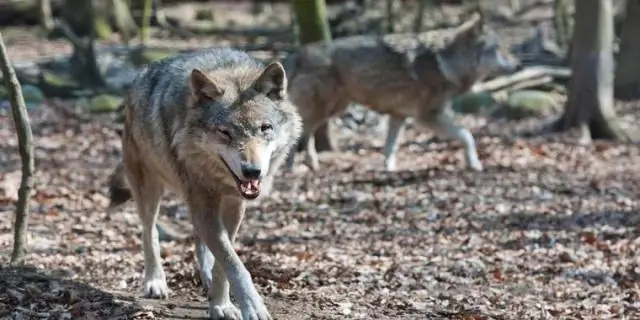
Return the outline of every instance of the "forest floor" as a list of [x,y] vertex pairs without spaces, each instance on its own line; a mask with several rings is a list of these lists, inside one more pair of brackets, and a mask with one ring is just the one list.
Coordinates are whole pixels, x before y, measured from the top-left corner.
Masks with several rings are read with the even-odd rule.
[[[295,172],[278,174],[273,195],[249,208],[235,247],[275,319],[640,319],[640,146],[598,141],[588,146],[578,145],[573,134],[532,134],[549,122],[550,118],[509,121],[462,115],[459,120],[474,133],[485,172],[474,172],[464,169],[461,144],[408,127],[398,155],[398,171],[392,174],[381,169],[384,126],[362,126],[356,130],[342,129],[339,152],[321,154],[321,171],[310,174],[298,160]],[[20,175],[20,162],[15,132],[7,109],[0,109],[0,275],[0,319],[205,319],[208,306],[196,271],[192,241],[162,242],[162,254],[172,296],[163,302],[138,296],[143,265],[140,237],[141,228],[132,205],[107,216],[107,179],[120,156],[121,145],[115,130],[114,115],[90,115],[75,107],[72,101],[52,100],[30,111],[37,167],[34,190],[30,201],[29,250],[24,267],[7,266],[12,243],[12,221]],[[162,206],[161,219],[186,231],[190,228],[181,202],[169,194]],[[10,43],[9,52],[24,59],[19,50],[44,48],[33,56],[69,49],[60,42],[24,40]],[[617,112],[627,126],[640,124],[640,102],[617,102]]]

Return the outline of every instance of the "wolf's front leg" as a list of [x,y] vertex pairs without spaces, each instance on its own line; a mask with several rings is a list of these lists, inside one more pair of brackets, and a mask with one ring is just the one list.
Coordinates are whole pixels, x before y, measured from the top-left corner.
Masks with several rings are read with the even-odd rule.
[[229,283],[220,264],[215,264],[215,259],[208,247],[199,237],[196,237],[195,249],[200,271],[200,277],[211,305],[210,310],[211,319],[241,319],[241,315],[240,310],[231,303],[229,292]]
[[470,131],[463,127],[456,124],[451,110],[448,106],[434,118],[420,117],[419,121],[430,128],[439,133],[448,137],[461,141],[464,146],[465,152],[465,158],[468,166],[476,171],[483,171],[483,166],[478,157],[474,138]]
[[400,117],[389,115],[387,131],[387,135],[383,152],[384,154],[385,160],[384,164],[387,171],[396,171],[396,165],[397,151],[399,146],[398,142],[399,138],[402,133],[404,127],[405,119],[404,117]]
[[143,166],[138,163],[129,164],[125,164],[125,169],[132,193],[143,228],[142,241],[144,257],[144,275],[142,283],[142,294],[147,297],[164,299],[168,298],[169,290],[166,281],[166,277],[161,264],[160,247],[156,225],[159,208],[160,200],[164,190],[162,184],[152,175],[148,173]]
[[[233,242],[244,212],[244,204],[234,204],[236,205],[218,206],[220,214],[209,211],[211,206],[202,206],[203,210],[193,210],[192,214],[195,230],[202,241],[206,243],[215,258],[211,285],[208,291],[210,315],[213,319],[254,320],[273,320],[266,308],[252,281],[251,277],[233,248]],[[231,302],[229,295],[230,287],[241,306],[241,314]]]
[[206,244],[197,235],[195,238],[195,247],[196,257],[198,262],[200,274],[201,281],[207,292],[211,286],[213,281],[213,277],[212,275],[215,259],[213,255]]

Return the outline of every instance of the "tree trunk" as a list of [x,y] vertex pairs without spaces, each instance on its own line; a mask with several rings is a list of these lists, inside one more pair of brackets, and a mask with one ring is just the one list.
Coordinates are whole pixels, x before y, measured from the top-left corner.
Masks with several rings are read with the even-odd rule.
[[416,14],[413,26],[413,31],[417,33],[422,31],[424,26],[424,17],[426,13],[426,9],[428,5],[429,5],[431,1],[429,0],[418,0],[418,6],[416,10]]
[[54,24],[51,4],[51,0],[39,0],[38,6],[39,8],[39,14],[40,24],[42,28],[48,32],[52,31],[55,25]]
[[122,39],[125,44],[128,44],[133,37],[137,34],[139,30],[130,12],[130,8],[124,0],[112,0],[111,5],[111,15],[119,32]]
[[9,60],[1,33],[0,34],[0,69],[3,75],[5,85],[9,93],[13,120],[17,132],[19,149],[22,163],[22,174],[16,207],[16,211],[14,227],[14,240],[13,251],[11,257],[11,263],[20,262],[26,253],[27,241],[28,211],[28,203],[30,192],[33,186],[33,178],[34,164],[33,153],[32,132],[27,111],[19,82]]
[[319,41],[331,42],[331,36],[327,19],[326,5],[324,0],[293,0],[293,10],[294,10],[298,26],[299,38],[300,43],[303,44]]
[[[298,29],[298,37],[300,44],[303,44],[320,41],[331,42],[331,35],[328,23],[325,0],[292,0],[293,10],[296,17]],[[333,135],[333,122],[328,122],[318,128],[314,134],[316,151],[330,151],[337,150],[335,139]],[[301,137],[298,147],[298,151],[305,147],[308,137]]]
[[557,130],[564,130],[577,127],[582,129],[585,135],[583,139],[629,139],[617,124],[614,107],[613,92],[613,61],[613,9],[611,0],[580,0],[575,3],[575,28],[573,34],[573,47],[571,61],[572,75],[569,85],[569,94],[565,107],[564,114],[557,124]]
[[141,41],[143,45],[147,44],[150,38],[150,26],[152,11],[153,0],[143,0],[143,13],[141,27],[140,31],[141,35]]
[[394,33],[395,31],[395,17],[395,9],[394,5],[396,1],[394,0],[386,0],[386,17],[387,23],[386,25],[387,33]]
[[509,3],[510,8],[512,13],[518,13],[521,9],[521,4],[520,0],[510,0]]
[[73,47],[73,51],[71,59],[72,72],[75,79],[91,87],[103,87],[106,83],[97,62],[95,50],[95,45],[96,27],[95,23],[96,13],[100,13],[104,7],[94,7],[94,1],[78,0],[66,0],[63,10],[64,23],[61,24],[61,29],[65,36],[71,43]]
[[640,1],[634,0],[627,0],[625,14],[625,19],[622,25],[620,50],[618,56],[618,63],[615,76],[615,97],[622,99],[636,99],[640,98],[640,21]]
[[572,27],[571,29],[571,21],[572,17],[569,11],[569,6],[568,0],[554,0],[554,27],[556,34],[556,39],[559,46],[564,49],[567,49],[570,43]]

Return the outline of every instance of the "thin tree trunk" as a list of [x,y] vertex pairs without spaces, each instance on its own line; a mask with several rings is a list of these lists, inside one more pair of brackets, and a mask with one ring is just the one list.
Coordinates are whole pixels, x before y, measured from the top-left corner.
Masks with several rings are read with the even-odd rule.
[[51,0],[39,0],[38,4],[40,24],[42,28],[49,32],[53,30],[55,26],[53,19],[51,4]]
[[153,0],[142,0],[144,1],[143,6],[143,13],[141,27],[140,31],[141,33],[141,41],[144,46],[149,40],[150,38],[150,24],[152,12],[152,4]]
[[[293,0],[292,3],[298,27],[298,37],[300,44],[305,45],[303,44],[320,41],[331,42],[331,35],[328,23],[325,0]],[[336,143],[333,134],[334,130],[332,122],[328,122],[320,126],[314,133],[316,151],[330,151],[337,150]],[[308,137],[301,137],[298,146],[298,150],[302,150],[306,145]]]
[[618,65],[616,69],[615,80],[615,96],[621,99],[636,99],[640,98],[640,1],[634,0],[627,0],[626,5],[625,16],[620,36],[621,40],[620,50],[618,56]]
[[106,82],[102,74],[97,61],[95,49],[96,27],[95,23],[96,15],[101,13],[103,6],[97,7],[94,1],[78,0],[66,0],[63,15],[63,20],[60,24],[60,28],[65,37],[70,41],[73,47],[71,70],[75,79],[91,87],[104,87]]
[[22,93],[20,84],[8,57],[1,33],[0,34],[0,69],[3,75],[5,85],[9,93],[13,120],[17,132],[19,148],[22,164],[22,176],[20,186],[18,193],[14,226],[14,243],[11,258],[11,263],[16,263],[21,261],[26,253],[27,241],[28,211],[28,203],[30,192],[33,186],[33,177],[34,167],[32,133],[29,118]]
[[565,112],[557,124],[557,130],[564,130],[577,127],[590,136],[583,138],[624,139],[629,138],[619,127],[615,115],[613,95],[613,62],[613,8],[610,0],[576,0],[575,29],[573,33],[573,46],[571,62],[572,74],[569,86],[569,94],[565,107]]
[[416,11],[416,16],[414,21],[413,30],[415,32],[421,32],[424,26],[424,17],[426,13],[426,9],[429,4],[430,4],[431,0],[418,0],[418,7]]
[[568,48],[570,41],[571,37],[571,21],[572,17],[569,11],[569,6],[568,0],[554,0],[554,27],[556,34],[557,42],[560,47],[564,49]]
[[395,0],[386,0],[386,7],[387,29],[387,33],[394,33],[395,31],[395,12],[394,8]]
[[134,20],[130,12],[130,8],[124,0],[112,0],[111,7],[112,12],[112,16],[124,43],[128,44],[133,37],[138,33],[139,29]]
[[520,0],[510,0],[509,3],[510,8],[513,14],[514,13],[518,13],[521,9],[521,4]]

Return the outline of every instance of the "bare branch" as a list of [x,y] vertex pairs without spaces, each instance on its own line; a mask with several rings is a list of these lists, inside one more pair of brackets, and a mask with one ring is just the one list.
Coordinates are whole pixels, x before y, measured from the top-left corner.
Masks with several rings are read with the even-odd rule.
[[12,117],[14,122],[18,137],[19,150],[22,162],[22,175],[20,187],[18,193],[18,200],[16,206],[16,213],[14,227],[14,244],[11,259],[11,263],[16,263],[22,260],[26,252],[27,238],[26,231],[28,223],[28,200],[30,192],[33,186],[33,179],[32,177],[34,169],[32,134],[29,118],[19,82],[9,60],[6,48],[0,32],[0,69],[3,75],[5,85],[9,93],[12,113]]

